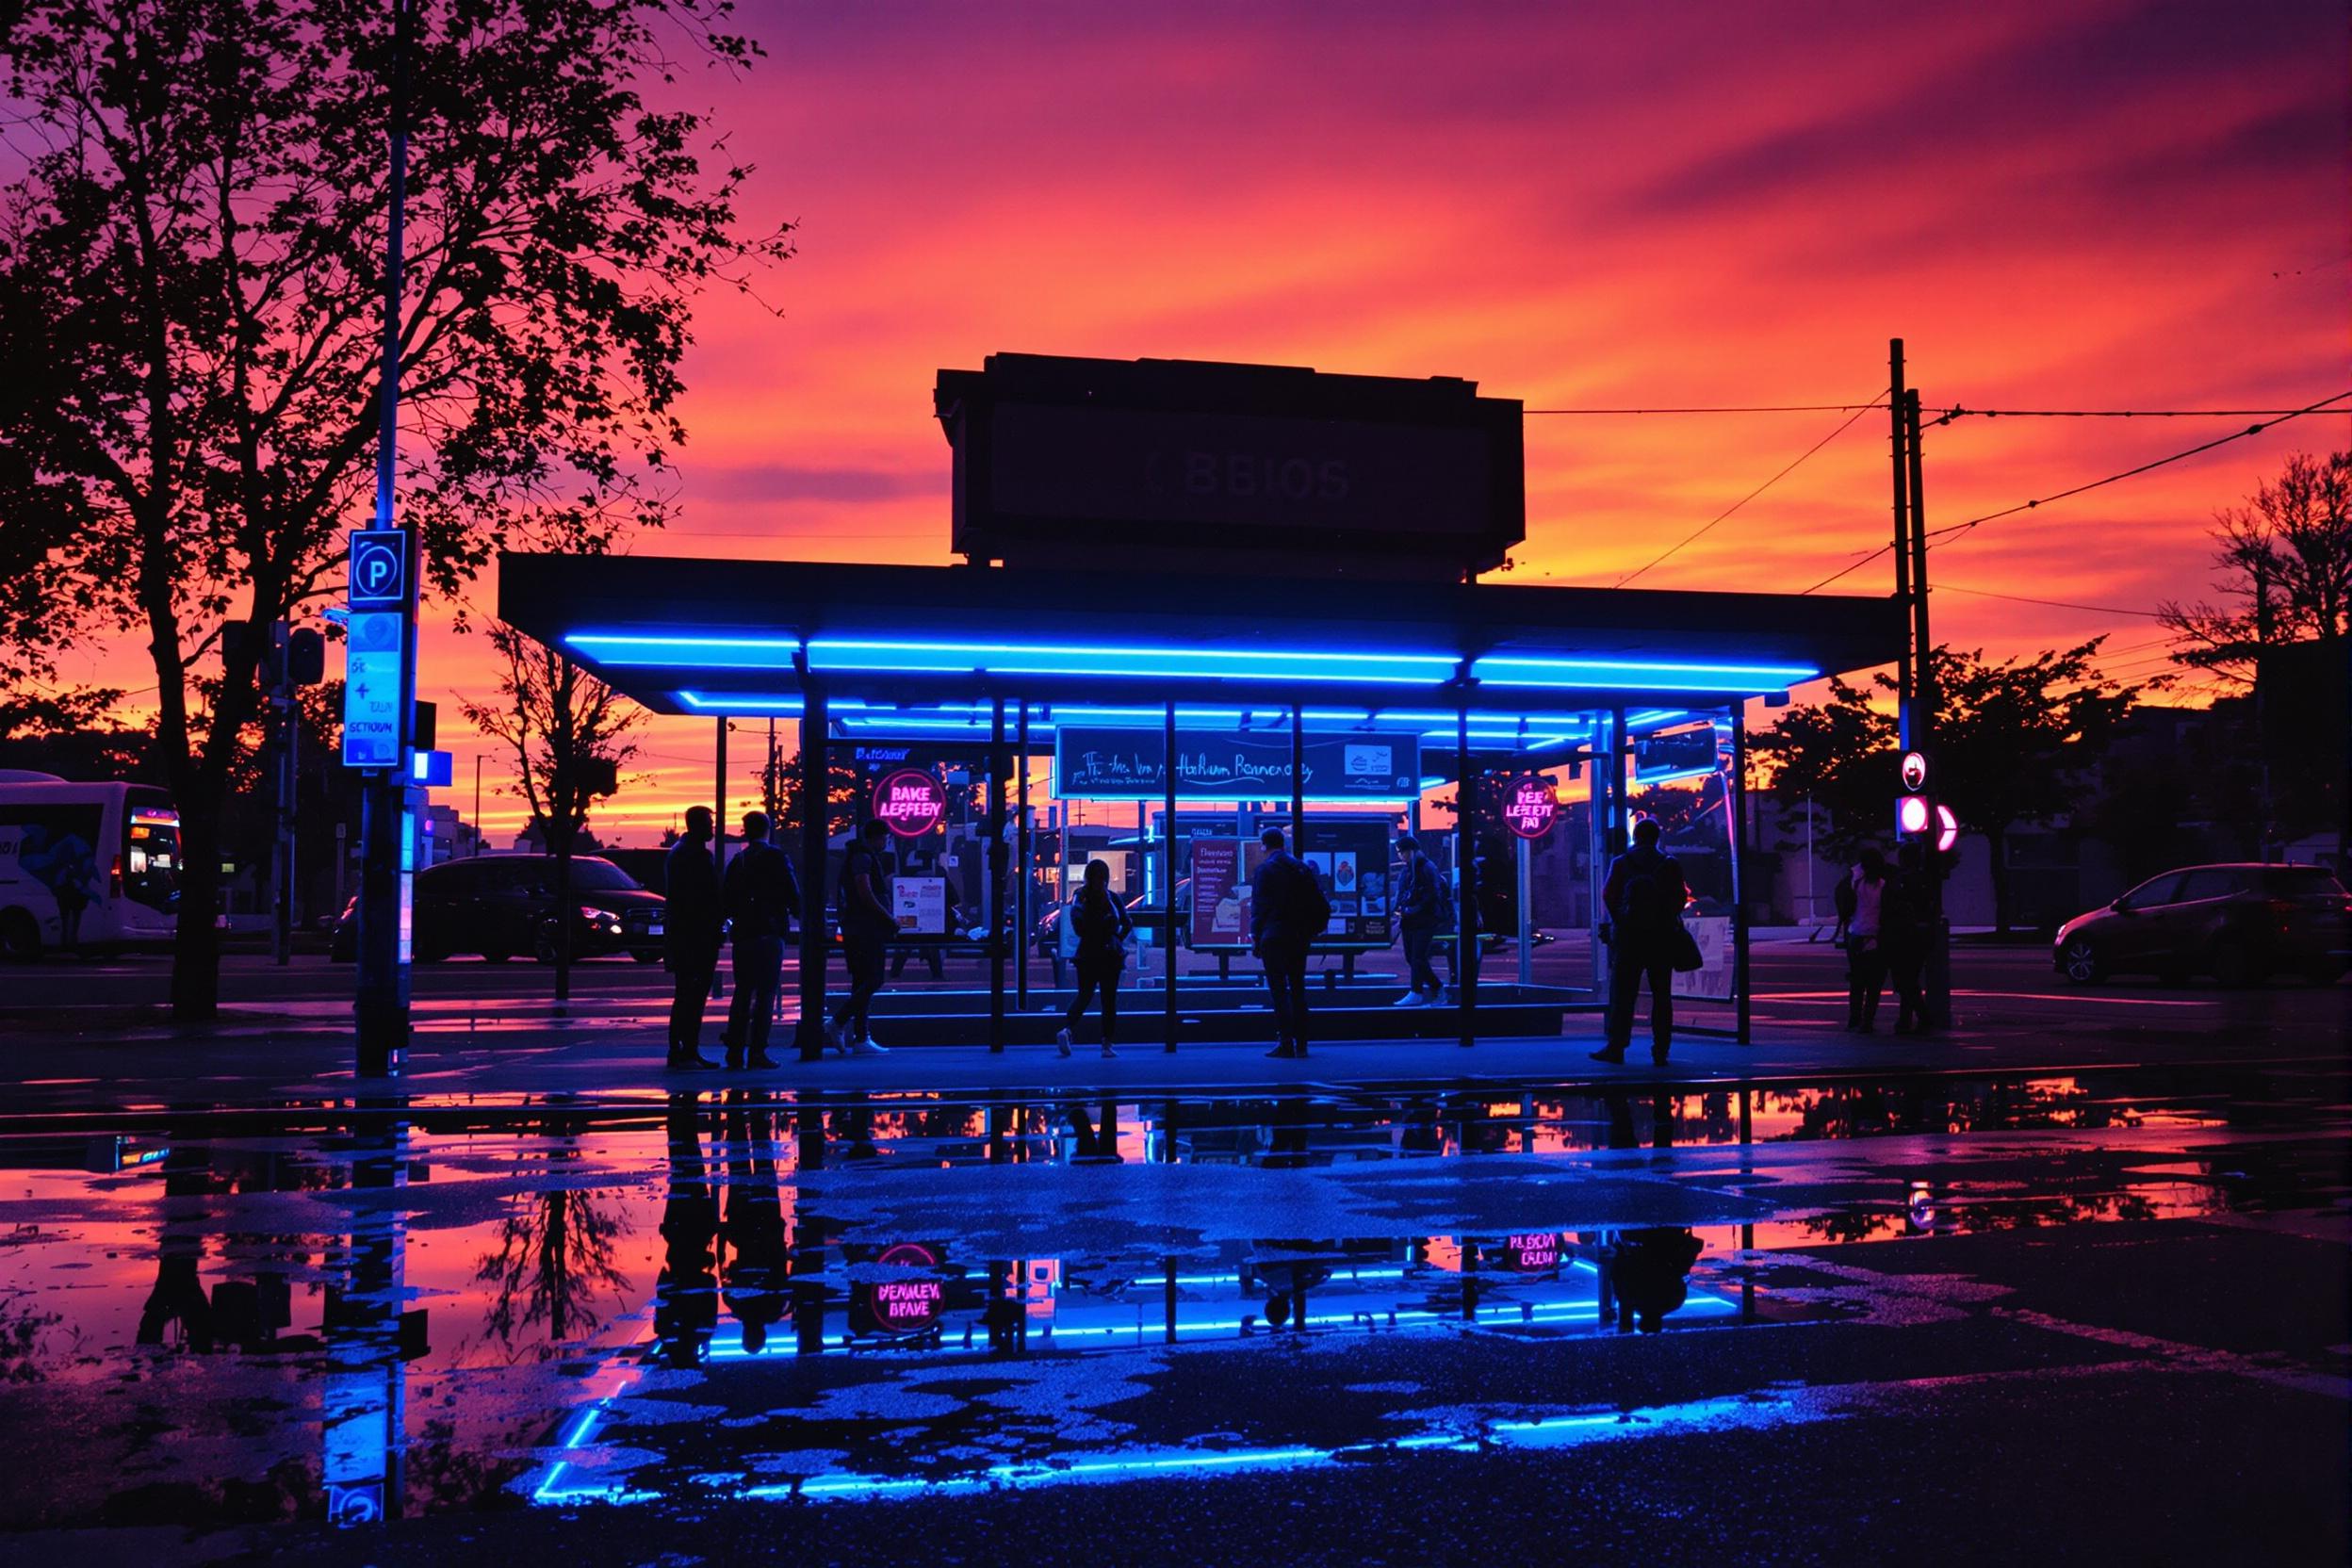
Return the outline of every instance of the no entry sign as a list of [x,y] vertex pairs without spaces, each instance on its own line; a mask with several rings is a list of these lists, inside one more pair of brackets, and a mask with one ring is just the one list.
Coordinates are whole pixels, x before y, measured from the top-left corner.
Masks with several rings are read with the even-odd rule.
[[946,791],[935,776],[923,769],[901,769],[883,776],[873,788],[870,812],[895,836],[911,839],[922,837],[939,825],[946,812]]

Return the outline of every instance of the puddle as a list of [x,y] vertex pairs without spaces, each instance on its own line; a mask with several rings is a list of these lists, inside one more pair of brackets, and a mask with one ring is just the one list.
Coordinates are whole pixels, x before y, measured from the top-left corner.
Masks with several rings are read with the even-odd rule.
[[[2340,1083],[2254,1078],[2224,1086],[2123,1074],[1667,1093],[1288,1097],[1137,1102],[681,1096],[637,1110],[480,1111],[450,1102],[309,1109],[162,1130],[0,1139],[0,1527],[337,1518],[700,1495],[814,1501],[1360,1462],[1383,1454],[1617,1438],[1687,1424],[1811,1419],[1802,1399],[1561,1401],[1562,1367],[1620,1338],[1788,1323],[1846,1310],[1775,1289],[1759,1253],[2066,1225],[2344,1213]],[[1525,1400],[1462,1396],[1466,1367],[1478,1389],[1525,1387]]]

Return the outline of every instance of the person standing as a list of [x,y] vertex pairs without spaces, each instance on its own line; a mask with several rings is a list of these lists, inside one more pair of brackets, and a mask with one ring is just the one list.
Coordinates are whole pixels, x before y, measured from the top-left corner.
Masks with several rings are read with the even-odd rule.
[[1884,925],[1888,887],[1883,854],[1874,846],[1862,848],[1855,863],[1837,893],[1837,907],[1846,933],[1845,944],[1849,958],[1849,1032],[1873,1033],[1886,974]]
[[849,988],[829,1026],[828,1039],[835,1049],[851,1054],[871,1055],[888,1054],[870,1039],[870,1004],[884,984],[887,940],[898,931],[881,856],[889,828],[878,819],[868,819],[844,853],[839,894],[839,918]]
[[1075,963],[1076,991],[1055,1042],[1062,1056],[1071,1054],[1072,1032],[1083,1018],[1089,997],[1099,989],[1102,1000],[1102,1056],[1114,1058],[1118,990],[1133,924],[1131,919],[1109,891],[1107,861],[1089,860],[1080,890],[1064,913],[1062,950]]
[[1882,903],[1882,940],[1889,979],[1898,1000],[1898,1018],[1893,1029],[1898,1035],[1924,1032],[1929,1026],[1923,995],[1922,975],[1932,933],[1932,915],[1922,845],[1907,841],[1899,847],[1896,872],[1888,880]]
[[733,925],[733,972],[735,988],[725,1041],[727,1068],[767,1069],[776,1065],[767,1053],[779,986],[783,945],[792,916],[801,912],[801,893],[789,858],[768,840],[770,823],[765,813],[754,810],[743,817],[743,849],[729,862],[724,878],[723,904]]
[[665,860],[665,959],[673,975],[674,995],[670,1017],[667,1067],[676,1070],[710,1070],[719,1065],[699,1054],[699,1036],[722,939],[721,884],[709,849],[713,834],[713,814],[708,807],[693,806],[686,810],[683,835],[671,846]]
[[1308,1055],[1305,969],[1311,944],[1328,923],[1330,906],[1313,871],[1286,851],[1283,834],[1279,828],[1266,828],[1260,839],[1267,853],[1253,877],[1250,913],[1252,949],[1263,964],[1279,1041],[1268,1056],[1295,1059]]
[[1398,1007],[1434,1004],[1443,999],[1443,988],[1431,961],[1436,939],[1445,926],[1448,889],[1412,834],[1400,834],[1396,842],[1401,859],[1394,906],[1409,972],[1409,991],[1394,1004]]
[[1605,1047],[1591,1059],[1614,1064],[1622,1063],[1630,1043],[1637,995],[1644,981],[1649,986],[1652,1062],[1664,1063],[1669,1056],[1674,1018],[1672,997],[1674,939],[1689,892],[1677,861],[1658,849],[1661,828],[1656,818],[1642,818],[1634,825],[1634,846],[1610,863],[1601,896],[1610,921],[1610,982]]

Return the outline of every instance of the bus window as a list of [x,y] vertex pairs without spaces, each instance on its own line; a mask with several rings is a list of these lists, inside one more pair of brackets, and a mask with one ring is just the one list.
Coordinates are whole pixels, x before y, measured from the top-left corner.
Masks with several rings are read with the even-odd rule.
[[178,813],[162,803],[160,792],[133,791],[125,813],[125,835],[121,870],[122,895],[154,910],[164,911],[173,908],[178,899],[180,857]]

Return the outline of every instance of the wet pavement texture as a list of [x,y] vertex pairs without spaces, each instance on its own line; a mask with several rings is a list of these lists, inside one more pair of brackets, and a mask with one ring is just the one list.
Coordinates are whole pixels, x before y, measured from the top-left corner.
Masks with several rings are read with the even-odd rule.
[[720,1089],[615,1108],[482,1108],[453,1100],[312,1106],[0,1135],[0,1556],[295,1557],[490,1560],[563,1531],[566,1554],[599,1560],[846,1560],[922,1542],[928,1560],[1419,1561],[1533,1543],[1671,1560],[1711,1548],[1780,1560],[1888,1547],[1934,1561],[1994,1553],[2342,1560],[2352,1365],[2345,1074],[2316,1065],[1777,1086],[1271,1092],[1234,1097],[986,1099]]

